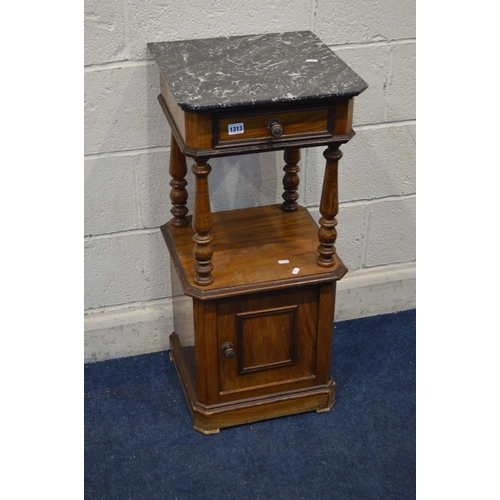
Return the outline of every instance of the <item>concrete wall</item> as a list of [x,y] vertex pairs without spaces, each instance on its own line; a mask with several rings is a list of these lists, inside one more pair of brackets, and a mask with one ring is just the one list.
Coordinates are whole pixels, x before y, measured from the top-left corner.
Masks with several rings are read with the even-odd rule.
[[[342,150],[344,155],[340,163],[340,202],[337,249],[350,271],[338,285],[337,320],[415,308],[415,149],[416,133],[415,96],[415,2],[408,0],[381,0],[368,2],[360,0],[248,0],[244,2],[187,0],[183,2],[168,0],[85,0],[85,359],[94,361],[167,349],[172,326],[172,299],[169,258],[158,227],[169,218],[168,169],[170,130],[156,100],[159,92],[158,71],[147,50],[146,42],[311,29],[371,85],[355,102],[354,127],[357,134]],[[211,160],[210,186],[213,211],[281,202],[282,152]],[[303,150],[301,165],[300,201],[317,217],[324,163],[322,148]],[[192,212],[191,190],[188,206]]]

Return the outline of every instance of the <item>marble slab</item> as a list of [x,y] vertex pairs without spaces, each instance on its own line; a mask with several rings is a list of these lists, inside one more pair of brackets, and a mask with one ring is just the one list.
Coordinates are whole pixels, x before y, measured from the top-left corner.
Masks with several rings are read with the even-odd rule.
[[324,99],[342,96],[346,97],[357,96],[369,86],[311,31],[300,31],[249,36],[222,37],[218,38],[149,43],[148,47],[177,102],[184,111],[206,111],[215,109],[293,101]]

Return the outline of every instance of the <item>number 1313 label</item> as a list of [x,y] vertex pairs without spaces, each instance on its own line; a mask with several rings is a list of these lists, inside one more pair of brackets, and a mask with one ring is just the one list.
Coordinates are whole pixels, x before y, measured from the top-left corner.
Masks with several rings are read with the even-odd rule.
[[232,135],[245,133],[244,132],[244,123],[236,123],[232,124],[229,124],[228,127],[228,135]]

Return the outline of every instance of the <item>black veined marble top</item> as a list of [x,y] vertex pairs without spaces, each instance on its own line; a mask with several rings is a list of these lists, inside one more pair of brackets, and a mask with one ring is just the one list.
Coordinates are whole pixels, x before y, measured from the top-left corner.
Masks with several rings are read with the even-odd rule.
[[369,86],[315,35],[309,31],[283,33],[150,43],[148,47],[179,105],[183,110],[204,111],[223,108],[313,99],[322,99],[342,96],[347,97],[358,95]]

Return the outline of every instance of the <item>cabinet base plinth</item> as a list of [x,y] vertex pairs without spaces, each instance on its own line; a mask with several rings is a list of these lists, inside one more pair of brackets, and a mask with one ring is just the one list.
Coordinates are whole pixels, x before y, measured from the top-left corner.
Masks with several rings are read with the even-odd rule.
[[196,390],[196,382],[185,350],[181,345],[177,336],[174,332],[170,337],[170,356],[176,369],[192,419],[193,427],[196,431],[207,435],[217,433],[223,428],[284,416],[311,411],[321,412],[330,410],[335,402],[336,383],[332,378],[323,386],[316,386],[298,390],[281,392],[270,395],[244,399],[213,405],[206,405],[198,401]]

